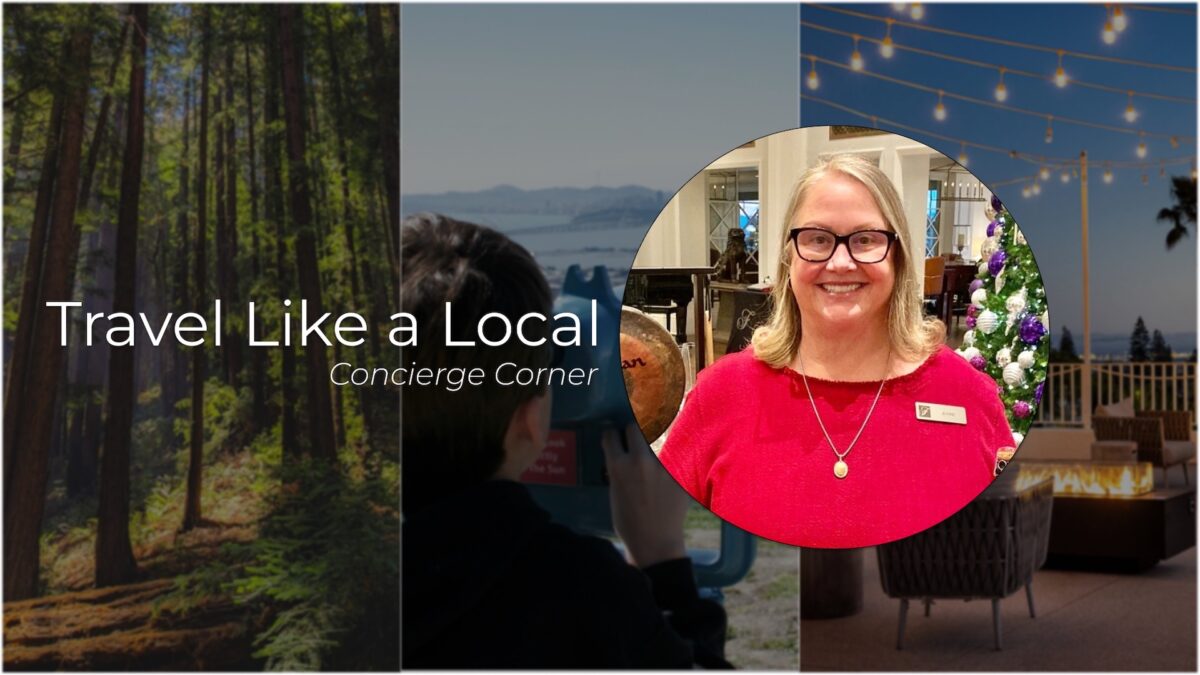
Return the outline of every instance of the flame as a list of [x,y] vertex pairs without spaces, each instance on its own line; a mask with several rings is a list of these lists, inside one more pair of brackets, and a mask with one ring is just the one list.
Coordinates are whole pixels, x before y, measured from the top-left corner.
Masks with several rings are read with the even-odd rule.
[[1106,462],[1066,463],[1025,461],[1020,463],[1019,487],[1024,488],[1050,477],[1054,478],[1054,494],[1059,495],[1083,495],[1109,497],[1134,496],[1153,491],[1153,476],[1151,463],[1112,463]]

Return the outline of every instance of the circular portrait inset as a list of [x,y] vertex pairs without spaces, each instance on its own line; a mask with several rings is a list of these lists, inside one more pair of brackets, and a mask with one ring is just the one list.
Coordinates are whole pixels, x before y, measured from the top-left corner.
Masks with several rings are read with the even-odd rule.
[[[672,198],[641,243],[623,300],[659,325],[679,346],[683,363],[686,397],[668,429],[658,436],[674,411],[656,408],[677,405],[675,396],[648,397],[638,369],[624,371],[639,422],[671,475],[702,505],[741,529],[782,543],[817,548],[849,548],[878,545],[915,534],[947,518],[980,494],[1003,470],[1027,431],[1040,401],[1048,354],[1048,315],[1042,280],[1027,241],[1001,199],[965,168],[930,147],[901,136],[859,127],[812,127],[777,133],[738,147],[702,170]],[[623,366],[640,356],[622,353]]]

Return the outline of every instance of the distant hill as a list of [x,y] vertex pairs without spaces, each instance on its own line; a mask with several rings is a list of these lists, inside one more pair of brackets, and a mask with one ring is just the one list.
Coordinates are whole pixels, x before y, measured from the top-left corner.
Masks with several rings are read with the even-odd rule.
[[548,188],[533,190],[523,190],[510,185],[501,185],[490,189],[473,192],[450,192],[439,194],[406,194],[401,197],[403,213],[415,213],[420,211],[501,214],[531,214],[564,216],[564,222],[583,215],[613,209],[624,209],[659,212],[670,196],[662,192],[639,186],[576,188]]

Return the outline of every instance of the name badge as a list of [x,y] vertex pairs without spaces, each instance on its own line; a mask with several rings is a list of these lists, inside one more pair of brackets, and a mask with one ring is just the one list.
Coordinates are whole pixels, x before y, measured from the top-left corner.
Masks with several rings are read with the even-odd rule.
[[920,420],[965,425],[967,421],[965,408],[961,407],[929,403],[916,402],[916,417]]

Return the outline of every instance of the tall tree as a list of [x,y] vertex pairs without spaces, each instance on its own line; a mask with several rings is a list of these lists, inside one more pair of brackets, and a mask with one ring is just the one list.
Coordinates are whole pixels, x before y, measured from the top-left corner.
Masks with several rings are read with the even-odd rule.
[[[225,95],[224,101],[225,157],[224,171],[226,207],[224,240],[218,241],[221,251],[217,264],[223,264],[223,274],[219,275],[223,304],[233,308],[239,307],[239,293],[236,273],[238,252],[238,241],[236,133],[236,112],[234,94],[235,63],[234,58],[233,37],[232,33],[225,49],[224,73]],[[228,327],[229,339],[224,351],[228,354],[226,379],[228,383],[236,387],[239,383],[242,369],[241,338],[237,320],[231,320]]]
[[[194,265],[192,297],[198,307],[205,297],[206,269],[207,191],[207,167],[211,22],[211,6],[200,8],[203,13],[199,132],[198,137],[197,196],[197,222],[193,249]],[[184,514],[181,530],[188,531],[201,524],[201,499],[204,441],[205,437],[204,418],[205,355],[203,345],[192,347],[192,393],[190,443]]]
[[[251,238],[252,252],[251,265],[252,279],[259,280],[261,272],[261,255],[259,235],[259,190],[257,178],[253,92],[253,70],[251,64],[251,50],[250,43],[247,39],[244,48],[246,114],[246,128],[248,144],[247,153],[249,174],[248,180],[251,203],[251,217],[249,227]],[[251,355],[251,381],[254,425],[262,425],[266,417],[265,400],[266,354],[262,348],[253,348]],[[261,322],[256,315],[254,328],[257,334],[261,336]]]
[[1173,361],[1173,351],[1170,345],[1166,341],[1162,333],[1157,329],[1153,331],[1149,349],[1151,360],[1157,362],[1169,362]]
[[1150,336],[1143,319],[1140,315],[1135,323],[1135,327],[1131,335],[1129,350],[1129,360],[1136,362],[1143,362],[1149,360],[1149,350]]
[[[302,299],[307,300],[309,317],[318,317],[324,314],[313,220],[307,178],[304,110],[302,24],[300,16],[301,8],[295,5],[279,5],[277,9],[279,28],[279,46],[282,57],[282,74],[288,168],[288,189],[292,210],[292,220],[296,235],[296,267]],[[314,456],[327,460],[332,464],[336,459],[336,452],[328,374],[328,359],[323,342],[318,338],[305,347],[307,394],[311,444]]]
[[[389,64],[395,63],[394,59],[388,57],[388,50],[385,46],[380,6],[376,4],[366,4],[366,11],[368,34],[368,45],[375,75],[372,91],[375,97],[378,119],[378,132],[383,160],[383,179],[387,200],[389,251],[394,261],[399,259],[399,97],[398,88],[399,76]],[[399,262],[392,264],[395,288],[399,288]]]
[[27,373],[38,373],[16,392],[23,405],[13,432],[17,442],[6,448],[6,477],[4,533],[4,579],[5,601],[33,597],[37,591],[40,531],[48,473],[48,453],[57,387],[64,353],[58,312],[45,307],[44,302],[70,302],[70,274],[74,267],[79,245],[79,227],[75,219],[80,171],[80,158],[88,96],[92,40],[91,20],[93,8],[72,8],[66,55],[61,65],[64,73],[64,100],[62,108],[62,134],[58,149],[57,184],[62,188],[55,191],[51,216],[53,225],[49,229],[41,272],[41,289],[37,304],[47,309],[36,313],[31,342],[25,353],[14,353],[14,360],[28,357]]
[[[136,566],[129,537],[130,449],[135,398],[134,383],[134,345],[112,347],[109,365],[109,386],[104,441],[101,451],[98,520],[95,553],[95,580],[98,587],[128,582],[136,575]],[[127,109],[126,134],[118,212],[115,284],[113,303],[114,311],[134,315],[139,212],[144,144],[145,64],[147,50],[148,4],[131,4],[130,11],[135,29],[131,56],[130,85]]]

